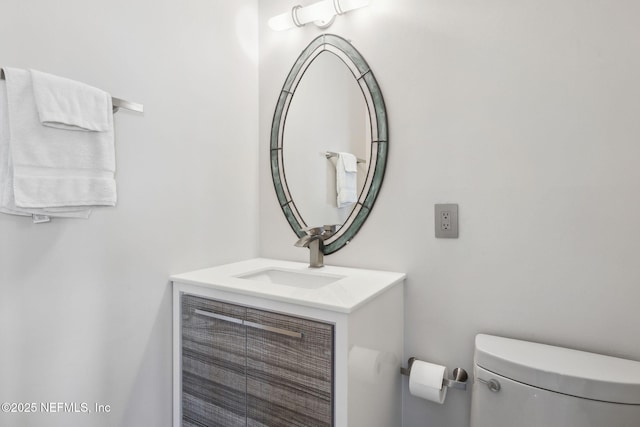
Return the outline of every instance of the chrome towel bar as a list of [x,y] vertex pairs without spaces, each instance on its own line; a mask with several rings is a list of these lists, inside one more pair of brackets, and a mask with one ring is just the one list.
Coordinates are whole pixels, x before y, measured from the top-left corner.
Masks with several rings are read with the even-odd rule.
[[[112,97],[113,111],[115,114],[120,109],[124,109],[128,110],[142,113],[144,112],[144,108],[143,104],[136,103],[121,99],[120,98]],[[4,70],[0,68],[0,80],[6,80]]]
[[[329,151],[328,151],[323,154],[325,155],[327,159],[331,158],[339,156],[338,155],[338,153]],[[357,163],[366,163],[366,161],[362,159],[358,158],[357,159]]]

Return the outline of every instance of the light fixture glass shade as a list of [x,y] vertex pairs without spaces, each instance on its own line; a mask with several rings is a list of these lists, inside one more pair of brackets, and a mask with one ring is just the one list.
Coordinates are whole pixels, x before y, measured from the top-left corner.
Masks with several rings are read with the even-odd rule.
[[301,8],[297,10],[297,18],[302,25],[311,22],[326,22],[331,20],[335,14],[332,0],[323,0],[321,1]]
[[291,11],[275,16],[269,19],[268,24],[271,29],[275,31],[281,31],[286,30],[292,28],[296,26],[293,20]]
[[337,0],[342,13],[369,5],[370,1],[371,0]]
[[346,12],[369,5],[370,0],[323,0],[304,7],[298,6],[294,6],[291,11],[275,16],[269,19],[268,24],[271,29],[275,31],[280,31],[303,25],[312,22],[322,28],[326,28],[330,25],[337,14],[340,15]]

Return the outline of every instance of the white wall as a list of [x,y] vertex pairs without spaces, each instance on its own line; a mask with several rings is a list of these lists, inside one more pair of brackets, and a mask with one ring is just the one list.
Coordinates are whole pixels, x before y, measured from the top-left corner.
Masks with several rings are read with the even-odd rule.
[[29,219],[0,215],[0,402],[69,402],[111,405],[110,414],[0,414],[1,426],[95,426],[170,426],[171,416],[171,328],[169,274],[256,256],[258,239],[257,200],[257,0],[165,0],[161,1],[3,0],[0,15],[0,65],[38,69],[72,78],[100,87],[118,97],[145,104],[145,115],[122,111],[116,114],[117,179],[119,200],[116,208],[96,209],[89,220],[55,220],[49,224],[33,225]]
[[[473,337],[480,331],[639,359],[640,250],[640,143],[640,55],[640,28],[637,24],[640,8],[638,1],[579,0],[475,1],[465,0],[372,0],[371,7],[339,17],[327,31],[351,39],[370,64],[384,93],[390,120],[389,162],[382,191],[367,222],[350,245],[325,259],[327,263],[407,272],[405,355],[472,370]],[[277,204],[268,169],[269,129],[279,90],[298,53],[321,31],[312,26],[281,33],[271,32],[264,24],[268,18],[296,4],[287,0],[260,1],[260,254],[266,256],[305,261],[308,252],[293,246],[295,238]],[[404,426],[466,427],[470,394],[453,390],[442,407],[404,395]],[[460,239],[453,240],[433,238],[433,203],[460,203]]]

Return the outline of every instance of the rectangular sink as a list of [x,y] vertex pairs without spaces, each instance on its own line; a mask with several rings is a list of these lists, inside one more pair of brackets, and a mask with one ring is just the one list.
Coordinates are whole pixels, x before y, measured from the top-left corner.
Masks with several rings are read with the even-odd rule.
[[333,275],[313,272],[293,270],[289,270],[277,268],[269,268],[234,276],[242,279],[293,287],[307,289],[313,289],[320,288],[344,278],[347,276]]

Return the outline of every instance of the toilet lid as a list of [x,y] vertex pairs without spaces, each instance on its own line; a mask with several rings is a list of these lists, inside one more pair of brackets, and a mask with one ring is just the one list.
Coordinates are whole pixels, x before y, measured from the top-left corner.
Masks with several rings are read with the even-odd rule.
[[640,362],[542,344],[488,335],[481,334],[476,336],[475,364],[498,375],[536,387],[577,397],[608,402],[640,405]]

